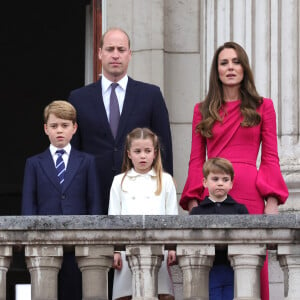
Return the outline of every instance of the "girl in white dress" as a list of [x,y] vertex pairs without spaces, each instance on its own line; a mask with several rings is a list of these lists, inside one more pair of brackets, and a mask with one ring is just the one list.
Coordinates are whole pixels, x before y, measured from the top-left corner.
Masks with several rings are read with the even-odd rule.
[[[127,135],[125,143],[125,148],[122,169],[123,173],[115,176],[111,187],[108,214],[111,215],[178,215],[178,210],[175,184],[171,175],[167,173],[163,172],[162,165],[159,141],[157,136],[150,130],[146,128],[136,128]],[[113,298],[118,300],[131,299],[132,291],[132,278],[131,271],[125,257],[125,252],[115,252],[113,266],[115,269],[113,288]],[[165,258],[158,273],[158,289],[159,299],[174,299],[173,285],[168,266],[174,264],[176,260],[176,255],[175,251],[165,251]]]

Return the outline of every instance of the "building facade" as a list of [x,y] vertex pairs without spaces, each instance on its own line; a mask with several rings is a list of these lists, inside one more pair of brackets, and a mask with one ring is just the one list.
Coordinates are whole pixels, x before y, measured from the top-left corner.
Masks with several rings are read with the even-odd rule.
[[[150,0],[102,0],[103,32],[110,27],[121,27],[130,35],[133,55],[128,74],[137,79],[157,84],[163,91],[169,112],[173,139],[174,163],[174,176],[178,186],[178,193],[180,198],[187,175],[191,141],[191,125],[194,105],[204,97],[207,91],[210,68],[212,57],[217,47],[226,41],[235,41],[244,47],[249,57],[258,92],[263,96],[273,100],[277,116],[278,147],[281,169],[290,193],[287,203],[280,208],[281,212],[300,211],[300,204],[297,200],[300,194],[300,158],[299,135],[300,121],[299,117],[300,99],[300,20],[300,1],[296,0]],[[282,299],[283,291],[283,275],[270,250],[270,299]],[[175,274],[176,280],[180,282],[180,274]]]
[[122,27],[131,37],[133,55],[128,74],[136,79],[157,84],[163,91],[169,111],[173,138],[174,160],[174,176],[178,186],[178,193],[181,193],[186,179],[190,152],[192,115],[194,105],[206,95],[212,56],[217,47],[226,41],[235,41],[244,47],[249,57],[258,91],[262,95],[273,100],[277,116],[278,146],[281,168],[289,189],[290,194],[287,204],[282,207],[283,211],[300,210],[300,204],[297,200],[300,190],[300,149],[299,145],[300,67],[299,61],[300,45],[300,2],[296,0],[150,0],[104,0],[102,4],[103,31],[111,27]]

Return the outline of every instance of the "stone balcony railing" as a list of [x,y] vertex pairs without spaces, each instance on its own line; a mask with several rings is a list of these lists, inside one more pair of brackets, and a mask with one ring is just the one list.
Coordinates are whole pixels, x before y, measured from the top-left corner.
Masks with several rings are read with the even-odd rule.
[[213,216],[76,216],[64,216],[0,217],[0,300],[6,299],[6,275],[12,259],[13,247],[25,247],[25,256],[31,279],[31,292],[33,300],[57,300],[57,275],[60,268],[64,249],[74,247],[79,267],[83,276],[83,300],[107,299],[107,274],[111,264],[114,250],[125,250],[133,273],[133,299],[157,299],[157,271],[162,259],[164,249],[176,249],[178,261],[183,277],[183,299],[208,299],[208,274],[213,261],[216,245],[228,245],[228,253],[235,275],[234,299],[260,299],[260,271],[268,248],[275,250],[284,275],[284,297],[289,300],[300,299],[300,217],[296,214],[282,214],[277,216],[255,215]]

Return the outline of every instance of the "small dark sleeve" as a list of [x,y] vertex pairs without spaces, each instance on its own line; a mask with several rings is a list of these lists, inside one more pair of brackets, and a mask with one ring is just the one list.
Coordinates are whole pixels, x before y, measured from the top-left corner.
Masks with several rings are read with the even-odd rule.
[[239,210],[239,214],[249,214],[248,210],[245,205],[241,204],[240,205]]

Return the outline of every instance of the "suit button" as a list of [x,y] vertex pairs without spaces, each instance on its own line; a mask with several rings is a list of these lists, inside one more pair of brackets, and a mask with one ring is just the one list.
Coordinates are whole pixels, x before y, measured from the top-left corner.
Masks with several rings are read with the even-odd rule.
[[62,194],[61,197],[62,201],[63,200],[66,198],[65,194]]
[[118,150],[118,148],[114,148],[114,152],[117,152]]

